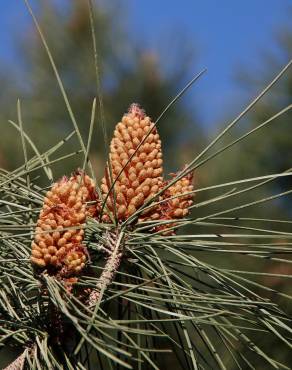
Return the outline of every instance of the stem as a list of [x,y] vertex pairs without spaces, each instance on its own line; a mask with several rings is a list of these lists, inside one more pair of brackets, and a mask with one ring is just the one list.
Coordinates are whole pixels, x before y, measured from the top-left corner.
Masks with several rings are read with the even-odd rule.
[[5,368],[2,370],[23,370],[24,366],[26,353],[26,348],[22,353],[21,355],[20,355],[11,363]]
[[92,307],[96,306],[101,300],[104,292],[109,285],[111,284],[120,265],[121,260],[123,255],[123,240],[124,232],[118,232],[115,233],[111,232],[107,232],[106,238],[107,242],[104,247],[111,252],[106,261],[105,266],[98,281],[95,289],[91,293],[89,297],[89,306]]

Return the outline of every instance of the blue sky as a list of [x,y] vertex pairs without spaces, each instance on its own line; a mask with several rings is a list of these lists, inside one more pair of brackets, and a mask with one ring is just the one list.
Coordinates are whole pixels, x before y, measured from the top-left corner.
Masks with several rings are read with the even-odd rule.
[[[230,101],[235,114],[239,111],[247,100],[248,96],[238,85],[234,80],[234,71],[240,64],[250,69],[259,65],[261,52],[265,50],[273,50],[276,54],[275,34],[283,25],[288,23],[291,18],[292,0],[247,0],[243,1],[225,0],[146,0],[120,0],[116,4],[124,4],[127,25],[132,37],[143,43],[150,49],[156,49],[162,47],[165,40],[171,40],[172,35],[177,32],[181,34],[182,42],[193,44],[197,54],[196,60],[191,67],[193,74],[206,67],[208,72],[185,99],[190,103],[198,107],[200,117],[203,123],[212,125],[225,116],[226,108],[230,109]],[[0,14],[0,61],[15,63],[14,46],[15,36],[22,33],[30,20],[23,2],[19,0],[2,0],[2,10]],[[171,48],[171,43],[166,45]]]

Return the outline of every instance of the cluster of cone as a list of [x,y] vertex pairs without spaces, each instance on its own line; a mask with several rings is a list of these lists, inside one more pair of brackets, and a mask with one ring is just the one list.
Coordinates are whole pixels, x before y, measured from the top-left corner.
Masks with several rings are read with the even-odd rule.
[[87,259],[86,247],[82,244],[84,236],[83,225],[87,216],[95,216],[96,212],[96,205],[87,207],[87,202],[96,200],[95,184],[89,177],[81,172],[72,175],[69,179],[64,177],[58,182],[54,184],[50,190],[46,193],[35,231],[35,238],[32,244],[31,260],[33,264],[43,268],[45,267],[59,270],[63,276],[78,274],[84,267]]
[[[172,221],[153,228],[153,231],[160,231],[167,235],[174,233],[170,227],[174,226],[174,220],[184,218],[189,212],[193,197],[191,193],[193,189],[191,174],[183,177],[169,186],[170,181],[163,181],[163,175],[161,143],[156,127],[151,120],[137,104],[132,104],[128,112],[117,125],[110,146],[110,164],[106,165],[105,175],[101,182],[101,195],[106,204],[102,217],[103,222],[110,222],[112,214],[119,222],[126,220],[156,195],[155,204],[150,206],[139,215],[138,221],[165,220]],[[87,216],[99,217],[101,200],[97,196],[93,180],[80,171],[68,179],[64,177],[51,188],[46,194],[35,232],[35,239],[32,245],[31,262],[39,267],[57,269],[62,276],[71,276],[79,273],[85,266],[87,259],[86,249],[83,244],[84,232],[82,228]]]
[[[123,116],[122,121],[117,124],[111,144],[110,149],[110,169],[107,165],[105,177],[102,180],[101,190],[107,206],[108,211],[116,214],[118,220],[122,221],[127,219],[132,215],[143,205],[159,193],[155,200],[157,205],[147,207],[147,210],[140,213],[138,221],[161,220],[171,220],[180,219],[186,216],[189,212],[189,208],[193,202],[193,196],[191,193],[193,189],[192,180],[192,174],[183,177],[167,188],[170,181],[163,181],[162,173],[163,175],[161,142],[156,128],[153,122],[137,104],[132,104],[127,114]],[[170,234],[174,232],[166,230],[175,223],[169,224],[166,223],[153,229],[153,231],[165,230],[164,234]],[[109,222],[109,216],[106,212],[102,217],[104,222]],[[108,196],[110,187],[114,183],[113,189]],[[165,192],[160,191],[166,187]]]

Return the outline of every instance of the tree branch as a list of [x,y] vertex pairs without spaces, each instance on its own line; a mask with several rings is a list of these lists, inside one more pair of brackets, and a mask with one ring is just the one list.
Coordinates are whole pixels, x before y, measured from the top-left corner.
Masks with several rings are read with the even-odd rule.
[[25,349],[22,353],[21,355],[20,355],[11,363],[5,368],[2,370],[23,370],[24,368],[24,366],[26,354],[27,349]]
[[112,282],[119,267],[123,254],[123,242],[124,232],[119,232],[113,233],[108,231],[106,235],[107,241],[105,247],[110,253],[108,258],[107,258],[105,266],[98,281],[95,289],[91,293],[89,297],[89,306],[94,307],[102,299],[103,293],[106,289]]

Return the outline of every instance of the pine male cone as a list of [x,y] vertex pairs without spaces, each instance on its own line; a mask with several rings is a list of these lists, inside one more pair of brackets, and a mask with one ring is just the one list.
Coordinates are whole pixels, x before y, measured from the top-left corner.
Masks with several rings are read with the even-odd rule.
[[[87,207],[86,202],[92,201],[96,201],[97,198],[93,181],[86,175],[79,171],[68,179],[64,177],[52,186],[45,196],[43,207],[40,213],[35,232],[35,238],[32,246],[31,259],[32,263],[42,268],[54,268],[61,270],[61,274],[68,275],[78,273],[84,268],[87,258],[87,254],[86,247],[82,244],[84,236],[84,231],[82,226],[86,219],[86,216],[95,216],[97,209],[97,205],[91,205]],[[63,228],[71,228],[66,230]]]
[[[162,159],[161,142],[157,131],[150,119],[137,104],[132,104],[129,109],[128,113],[123,116],[122,121],[117,124],[110,147],[110,152],[111,174],[108,165],[106,169],[106,175],[102,180],[101,191],[105,199],[113,181],[116,180],[113,191],[108,195],[106,203],[109,211],[114,215],[114,204],[116,200],[116,214],[119,221],[125,220],[133,214],[149,199],[158,193],[163,183],[162,176]],[[103,214],[103,221],[109,222],[109,214]],[[124,172],[120,173],[125,165]],[[145,141],[141,144],[143,138]],[[134,151],[138,148],[137,152]],[[149,134],[147,138],[144,138]],[[152,214],[156,213],[152,211]]]

